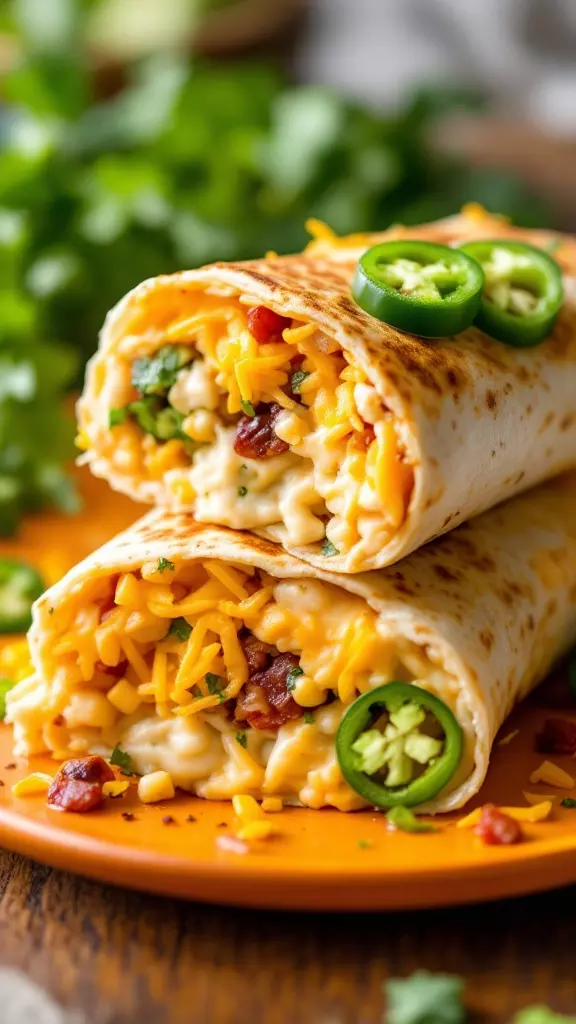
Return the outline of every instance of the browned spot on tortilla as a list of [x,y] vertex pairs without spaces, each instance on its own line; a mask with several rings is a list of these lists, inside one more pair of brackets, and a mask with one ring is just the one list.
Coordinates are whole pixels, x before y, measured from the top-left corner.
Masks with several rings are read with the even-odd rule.
[[545,609],[545,615],[550,617],[554,615],[558,608],[558,603],[557,598],[553,597],[548,600]]
[[513,386],[511,382],[507,382],[504,386],[503,390],[506,395],[509,395],[513,390]]
[[[560,422],[560,430],[565,431],[569,429],[576,420],[576,413],[569,413],[564,416]],[[576,395],[575,398],[576,401]]]
[[469,563],[483,572],[487,573],[496,571],[496,565],[492,557],[487,554],[484,554],[469,560]]
[[439,467],[439,463],[436,458],[431,456],[429,459],[429,464],[435,468]]
[[445,566],[441,564],[435,564],[433,567],[435,573],[442,579],[448,581],[457,581],[460,575],[453,572]]
[[551,425],[555,418],[555,413],[551,410],[546,416],[543,421],[538,431],[539,436]]
[[482,644],[487,650],[487,651],[491,651],[495,641],[492,631],[488,629],[480,630],[479,638]]
[[488,390],[486,393],[485,399],[487,407],[491,410],[495,409],[497,405],[497,396],[492,390]]
[[527,618],[527,626],[528,630],[533,631],[535,630],[535,622],[534,617],[530,612]]
[[533,408],[532,404],[528,404],[525,411],[527,416],[532,414],[533,410]]

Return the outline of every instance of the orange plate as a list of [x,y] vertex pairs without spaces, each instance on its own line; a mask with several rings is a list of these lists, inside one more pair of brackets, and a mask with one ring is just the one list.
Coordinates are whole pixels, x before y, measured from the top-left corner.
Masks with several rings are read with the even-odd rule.
[[[49,811],[42,796],[16,799],[11,792],[11,784],[34,769],[54,772],[56,763],[45,757],[11,766],[11,732],[2,725],[0,741],[0,842],[6,847],[59,867],[109,882],[181,897],[254,907],[336,910],[375,910],[426,907],[501,898],[576,882],[576,812],[558,806],[567,792],[557,790],[553,817],[542,823],[524,826],[526,841],[509,848],[485,847],[470,829],[455,829],[456,814],[434,820],[438,833],[419,835],[389,832],[383,817],[370,811],[346,815],[334,811],[286,810],[269,818],[278,827],[278,835],[254,845],[248,853],[227,852],[218,847],[217,838],[233,834],[234,818],[230,804],[205,802],[184,794],[164,805],[144,806],[138,803],[133,782],[128,793],[87,816]],[[84,513],[73,521],[53,514],[27,521],[17,542],[1,545],[0,554],[20,554],[36,562],[50,580],[135,517],[140,509],[112,494],[103,486],[82,476],[87,501]],[[489,779],[467,811],[488,800],[502,805],[525,805],[521,790],[550,792],[550,787],[529,785],[528,774],[543,758],[533,751],[533,738],[546,714],[542,699],[531,699],[506,723],[502,735],[520,729],[509,744],[494,747]],[[554,759],[576,777],[576,760],[569,758]],[[134,820],[124,820],[122,812],[133,812]]]

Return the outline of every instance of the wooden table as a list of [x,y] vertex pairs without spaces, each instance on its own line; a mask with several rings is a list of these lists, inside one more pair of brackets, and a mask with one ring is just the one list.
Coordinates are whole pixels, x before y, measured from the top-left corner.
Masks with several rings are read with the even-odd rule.
[[[20,968],[66,1009],[78,1011],[67,1018],[77,1024],[306,1024],[380,1024],[382,1016],[381,984],[387,975],[405,975],[419,967],[462,974],[467,980],[467,1002],[473,1021],[508,1022],[516,1008],[542,1001],[565,1013],[576,1013],[576,888],[531,898],[471,908],[388,915],[333,915],[257,912],[190,904],[110,888],[47,868],[4,852],[0,854],[0,965]],[[0,985],[0,1021],[4,1021]]]

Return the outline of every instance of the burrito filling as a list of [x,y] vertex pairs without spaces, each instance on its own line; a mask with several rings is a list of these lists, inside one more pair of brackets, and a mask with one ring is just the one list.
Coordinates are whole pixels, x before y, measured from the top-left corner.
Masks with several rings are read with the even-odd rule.
[[194,315],[168,322],[162,332],[134,333],[126,337],[106,369],[104,422],[100,423],[96,446],[119,473],[137,476],[150,485],[161,480],[170,493],[172,504],[192,509],[197,520],[244,529],[266,528],[273,539],[295,546],[317,545],[325,555],[346,554],[350,568],[383,547],[405,520],[414,482],[413,469],[392,415],[373,383],[351,357],[317,327],[284,317],[262,306],[249,306],[247,299],[221,295],[204,294]]
[[404,685],[414,699],[375,717],[367,730],[353,738],[354,767],[386,785],[387,791],[416,784],[443,759],[448,732],[431,701],[465,725],[468,738],[460,765],[455,763],[443,787],[447,792],[462,782],[473,769],[473,730],[457,679],[447,671],[438,652],[392,632],[364,600],[322,581],[271,578],[265,572],[209,559],[178,564],[164,558],[144,564],[140,571],[84,580],[50,611],[50,627],[39,652],[45,665],[44,684],[34,675],[18,683],[8,695],[8,720],[14,724],[15,752],[24,756],[50,751],[57,760],[122,749],[139,775],[166,770],[175,784],[209,799],[226,799],[238,793],[279,796],[314,808],[329,805],[348,811],[375,801],[347,782],[347,771],[336,749],[336,735],[360,702],[390,685]]

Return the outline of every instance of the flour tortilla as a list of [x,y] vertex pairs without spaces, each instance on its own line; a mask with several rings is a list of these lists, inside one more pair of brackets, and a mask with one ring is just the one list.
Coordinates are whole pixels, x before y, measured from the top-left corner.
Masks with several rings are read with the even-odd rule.
[[491,749],[498,729],[515,703],[525,696],[576,641],[576,474],[554,481],[489,512],[406,558],[401,565],[372,573],[344,576],[312,568],[275,545],[251,535],[195,523],[190,515],[154,510],[86,559],[36,602],[29,636],[34,665],[39,677],[50,682],[55,615],[50,612],[91,578],[137,569],[145,562],[164,557],[175,561],[207,557],[259,567],[276,578],[313,576],[360,596],[376,610],[393,637],[427,646],[432,660],[445,675],[446,685],[456,693],[456,712],[465,734],[472,770],[425,808],[433,812],[460,808],[478,791],[486,775]]
[[[576,465],[576,242],[566,237],[512,229],[496,218],[461,216],[434,224],[345,239],[337,245],[325,241],[313,242],[304,255],[214,265],[146,281],[123,299],[109,315],[101,334],[99,350],[88,368],[85,392],[79,404],[80,424],[89,446],[84,458],[93,472],[136,500],[172,505],[176,500],[161,480],[146,480],[118,471],[100,449],[108,430],[109,394],[106,390],[107,373],[125,339],[160,330],[176,316],[186,292],[209,286],[225,286],[282,314],[317,324],[343,347],[362,368],[397,421],[399,434],[414,465],[415,483],[405,520],[375,554],[352,566],[342,553],[330,558],[330,569],[339,573],[377,568],[396,562],[425,543],[500,502]],[[541,346],[524,350],[507,347],[472,328],[454,338],[426,342],[373,319],[354,303],[349,290],[354,262],[368,244],[401,234],[450,243],[497,235],[522,238],[548,245],[555,240],[565,273],[566,300],[553,332]],[[312,565],[321,567],[326,563],[319,544],[287,548]]]

